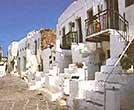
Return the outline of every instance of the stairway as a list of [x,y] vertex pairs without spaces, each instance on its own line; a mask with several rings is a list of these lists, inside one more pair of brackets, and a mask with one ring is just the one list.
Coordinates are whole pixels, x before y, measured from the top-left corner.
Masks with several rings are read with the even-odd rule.
[[95,89],[91,90],[86,90],[86,98],[82,100],[80,99],[75,98],[74,100],[78,102],[77,103],[79,103],[79,107],[76,107],[76,104],[74,106],[74,110],[120,110],[120,96],[119,92],[122,86],[127,84],[128,82],[128,75],[124,74],[120,74],[122,73],[122,67],[120,65],[120,61],[132,43],[134,39],[134,36],[126,45],[119,57],[115,58],[110,58],[106,60],[106,64],[101,66],[101,68],[100,72],[96,72],[95,75]]
[[[120,65],[119,64],[120,61],[126,52],[133,41],[134,40],[134,36],[128,43],[125,47],[122,53],[119,58],[117,58],[111,59],[111,58],[106,60],[106,65],[101,66],[101,70],[100,72],[96,72],[95,74],[95,78],[96,82],[95,89],[94,91],[87,91],[86,99],[88,103],[90,103],[92,110],[113,110],[112,106],[111,108],[109,108],[107,106],[107,101],[108,99],[107,94],[107,90],[111,90],[113,92],[117,92],[114,90],[120,90],[121,86],[127,83],[127,77],[126,75],[118,74],[123,72],[121,72],[122,69]],[[116,110],[118,110],[120,107],[120,105],[117,105],[117,107],[113,109]],[[115,100],[116,103],[119,103],[120,100]]]

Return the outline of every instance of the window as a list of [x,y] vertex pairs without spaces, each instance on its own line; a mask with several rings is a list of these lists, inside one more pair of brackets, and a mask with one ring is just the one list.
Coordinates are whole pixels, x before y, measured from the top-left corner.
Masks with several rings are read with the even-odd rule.
[[52,61],[48,62],[51,64],[52,64]]
[[101,4],[99,4],[97,8],[98,8],[98,13],[100,13],[103,9],[103,5]]
[[134,0],[125,0],[125,7],[127,7],[133,4],[134,4]]
[[62,36],[65,36],[65,27],[63,27],[62,30]]
[[92,18],[93,16],[93,8],[90,8],[87,12],[87,16],[88,18]]
[[28,42],[27,47],[29,50],[30,48],[30,44]]
[[35,55],[37,55],[37,41],[35,39]]
[[72,32],[74,30],[75,24],[74,22],[70,22],[69,25],[69,31]]
[[54,56],[53,58],[54,62],[56,59]]
[[59,31],[59,35],[61,35],[61,31]]
[[19,56],[19,49],[17,52],[17,56]]
[[49,59],[53,58],[51,57],[53,56],[49,56]]
[[108,48],[107,53],[107,58],[110,58],[110,50]]
[[23,71],[26,71],[26,57],[23,56]]
[[40,38],[38,38],[38,50],[40,46]]

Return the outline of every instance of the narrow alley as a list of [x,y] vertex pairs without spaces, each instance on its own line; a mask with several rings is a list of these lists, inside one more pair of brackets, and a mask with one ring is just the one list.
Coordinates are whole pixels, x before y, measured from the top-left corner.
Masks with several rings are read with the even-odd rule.
[[[51,103],[46,99],[44,94],[42,95],[41,93],[34,91],[29,91],[28,88],[27,84],[22,80],[19,78],[9,75],[7,75],[7,76],[0,79],[0,110],[60,110],[60,109],[56,102]],[[52,106],[49,106],[50,105]]]

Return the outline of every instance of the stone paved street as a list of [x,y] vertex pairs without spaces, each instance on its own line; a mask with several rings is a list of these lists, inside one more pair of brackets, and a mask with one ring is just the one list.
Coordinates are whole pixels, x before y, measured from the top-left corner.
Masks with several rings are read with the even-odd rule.
[[60,109],[56,102],[52,102],[54,103],[47,101],[47,100],[44,95],[41,95],[39,94],[35,91],[29,91],[28,88],[27,84],[22,80],[13,76],[9,75],[3,78],[0,78],[0,110],[60,110]]

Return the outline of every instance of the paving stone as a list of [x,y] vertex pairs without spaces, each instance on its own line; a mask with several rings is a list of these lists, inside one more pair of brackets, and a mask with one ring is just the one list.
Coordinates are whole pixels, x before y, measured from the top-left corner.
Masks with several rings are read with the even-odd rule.
[[47,110],[47,105],[45,101],[41,102],[39,104],[39,110]]
[[25,110],[37,110],[37,105],[33,105],[31,106],[26,106]]
[[31,106],[32,105],[36,105],[38,102],[38,100],[36,99],[29,99],[29,101],[28,105]]
[[[20,79],[10,75],[7,76],[2,78],[1,77],[0,84],[0,110],[49,110],[47,109],[46,100],[48,101],[44,96],[36,95],[39,93],[35,91],[30,91],[29,92],[28,87],[24,81]],[[48,103],[50,108],[50,110],[57,110],[55,109],[57,105],[54,106]],[[37,109],[37,105],[38,103],[38,107]],[[52,108],[54,109],[51,109]]]
[[14,105],[14,109],[21,108],[23,108],[26,102],[25,99],[24,101],[20,101],[15,103]]
[[4,110],[11,110],[13,103],[4,103],[6,104],[2,103],[5,105]]
[[5,105],[4,107],[4,105],[0,105],[0,110],[4,110]]

